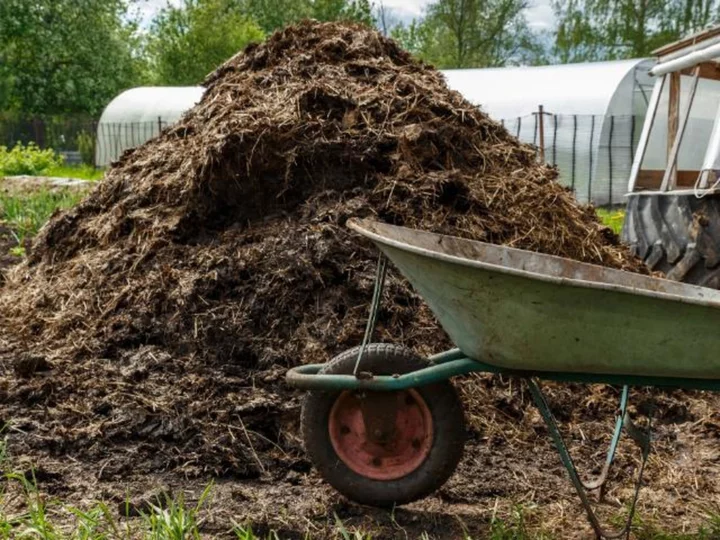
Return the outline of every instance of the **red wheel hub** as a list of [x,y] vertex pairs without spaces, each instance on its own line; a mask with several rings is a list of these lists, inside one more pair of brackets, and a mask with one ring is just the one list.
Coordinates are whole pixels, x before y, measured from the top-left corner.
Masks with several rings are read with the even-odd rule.
[[[343,391],[335,402],[329,415],[329,433],[332,445],[339,458],[354,472],[370,479],[386,481],[401,478],[413,472],[423,463],[429,454],[433,440],[433,426],[430,411],[421,395],[417,391],[412,390],[393,392],[377,398],[382,400],[382,405],[363,403],[363,400],[372,400],[377,394],[369,393],[362,399],[353,391]],[[390,426],[382,434],[377,426]],[[374,430],[374,435],[368,431]]]

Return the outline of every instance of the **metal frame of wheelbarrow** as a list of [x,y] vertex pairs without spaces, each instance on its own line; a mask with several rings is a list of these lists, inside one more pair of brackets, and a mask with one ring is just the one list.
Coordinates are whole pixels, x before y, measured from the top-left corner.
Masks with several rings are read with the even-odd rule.
[[[598,538],[618,538],[629,535],[641,485],[643,472],[650,450],[650,422],[647,429],[640,429],[632,421],[627,412],[629,387],[634,386],[675,388],[720,391],[720,381],[715,380],[602,374],[514,370],[496,366],[478,359],[469,358],[460,349],[453,349],[428,357],[429,367],[401,375],[376,375],[358,370],[365,348],[370,341],[374,328],[385,279],[387,261],[382,254],[379,261],[369,319],[353,375],[325,374],[319,373],[325,364],[310,364],[291,369],[286,376],[287,383],[301,390],[319,391],[363,390],[368,391],[401,391],[444,381],[456,376],[480,372],[516,377],[527,382],[534,402],[541,414],[595,533]],[[542,391],[535,379],[563,382],[597,383],[623,387],[613,434],[602,471],[594,480],[587,482],[582,481]],[[594,512],[587,491],[599,489],[602,496],[623,430],[639,446],[642,456],[633,498],[625,525],[621,530],[614,532],[605,531]]]

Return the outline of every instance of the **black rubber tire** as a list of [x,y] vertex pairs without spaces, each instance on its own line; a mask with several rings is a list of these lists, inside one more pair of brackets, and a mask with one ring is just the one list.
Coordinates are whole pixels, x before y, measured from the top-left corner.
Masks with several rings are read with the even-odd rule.
[[[338,456],[331,443],[328,426],[330,410],[341,392],[308,392],[302,408],[301,432],[307,454],[323,478],[338,491],[349,499],[358,503],[378,507],[390,507],[404,504],[426,497],[443,485],[454,472],[462,456],[466,437],[463,408],[454,386],[448,381],[415,389],[424,400],[431,413],[433,425],[433,441],[427,458],[416,470],[401,478],[388,481],[380,481],[360,475],[349,468]],[[388,344],[370,344],[366,348],[361,364],[361,371],[369,371],[376,375],[404,374],[427,366],[428,362],[406,348]],[[352,374],[359,351],[356,347],[337,356],[322,369],[320,373],[335,374]]]
[[633,253],[642,258],[651,269],[664,272],[668,279],[720,289],[720,197],[711,195],[698,200],[692,193],[667,195],[638,193],[629,197],[621,239],[629,245]]

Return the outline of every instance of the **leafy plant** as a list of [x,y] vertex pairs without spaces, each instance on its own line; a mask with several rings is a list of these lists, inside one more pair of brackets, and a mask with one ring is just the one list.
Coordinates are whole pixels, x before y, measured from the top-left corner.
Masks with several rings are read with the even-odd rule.
[[597,213],[603,224],[611,228],[618,235],[621,233],[625,217],[625,210],[612,210],[598,209]]
[[11,150],[4,146],[0,146],[0,176],[21,175],[39,175],[53,167],[60,166],[63,164],[63,158],[55,153],[52,149],[41,150],[36,144],[32,142],[25,146],[18,142]]
[[153,505],[151,514],[142,514],[143,520],[153,540],[187,540],[200,538],[199,528],[202,520],[198,517],[200,512],[211,492],[212,483],[205,488],[195,508],[187,508],[182,494],[177,500],[167,500],[165,508]]

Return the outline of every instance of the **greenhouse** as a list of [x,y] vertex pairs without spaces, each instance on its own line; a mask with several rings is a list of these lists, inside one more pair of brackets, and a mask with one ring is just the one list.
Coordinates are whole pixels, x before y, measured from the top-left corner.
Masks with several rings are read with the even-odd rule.
[[[539,146],[542,137],[545,161],[558,167],[561,182],[572,188],[579,199],[601,205],[623,204],[635,149],[642,127],[654,82],[649,73],[654,60],[630,60],[529,67],[444,71],[448,84],[473,103],[479,105],[493,118],[502,122],[508,130],[522,140]],[[538,115],[541,105],[543,114]]]
[[[503,123],[510,132],[526,142],[539,146],[542,138],[545,160],[559,168],[561,182],[573,189],[579,199],[601,205],[623,204],[636,145],[641,132],[654,81],[649,72],[654,64],[654,59],[630,60],[531,67],[454,70],[443,71],[450,87],[462,93],[469,101],[482,107],[492,118]],[[125,149],[135,146],[156,135],[159,129],[176,121],[203,96],[202,87],[144,87],[126,91],[109,104],[98,125],[96,157],[98,166],[106,166],[119,157]],[[688,126],[701,137],[709,137],[715,112],[713,108],[694,107]],[[659,139],[647,149],[646,159],[663,160],[667,152]],[[667,107],[660,106],[656,122],[667,122]],[[544,114],[538,115],[541,105]]]
[[204,92],[202,87],[140,87],[125,91],[112,100],[104,110],[98,123],[95,159],[97,167],[106,167],[119,158],[125,150],[137,146],[158,135],[163,128],[176,122],[184,112],[199,102]]

